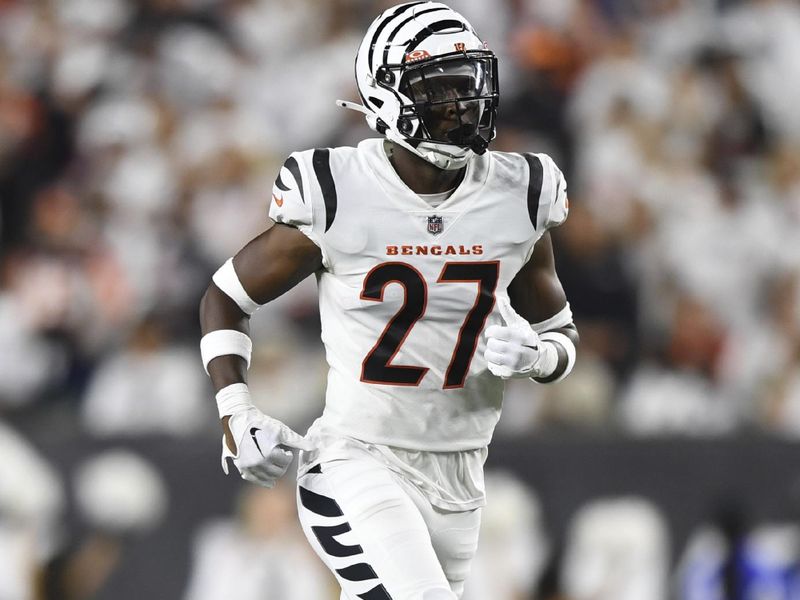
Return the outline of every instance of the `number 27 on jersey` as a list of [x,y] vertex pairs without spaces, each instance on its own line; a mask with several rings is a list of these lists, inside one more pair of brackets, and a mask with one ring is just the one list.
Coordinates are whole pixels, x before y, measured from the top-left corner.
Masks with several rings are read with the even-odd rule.
[[[390,320],[372,348],[362,362],[361,380],[367,383],[390,385],[418,386],[429,369],[423,366],[392,365],[392,361],[415,324],[425,313],[428,297],[428,285],[419,271],[409,264],[401,262],[385,262],[374,267],[365,278],[360,297],[364,300],[382,302],[386,286],[392,283],[398,283],[404,287],[404,301],[402,307]],[[495,291],[499,276],[499,261],[445,263],[436,284],[463,283],[475,283],[477,287],[475,302],[464,318],[445,376],[443,389],[463,388],[485,321],[495,305]]]

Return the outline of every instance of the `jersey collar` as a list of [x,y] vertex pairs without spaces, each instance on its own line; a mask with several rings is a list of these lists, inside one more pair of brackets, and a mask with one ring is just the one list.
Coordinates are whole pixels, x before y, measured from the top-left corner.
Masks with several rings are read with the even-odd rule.
[[431,205],[408,187],[398,175],[385,152],[383,138],[370,138],[359,143],[358,148],[380,185],[392,199],[399,201],[407,208],[414,210],[443,211],[450,210],[460,211],[465,204],[469,202],[484,185],[488,176],[490,160],[490,152],[475,157],[467,163],[464,177],[451,196],[434,209]]

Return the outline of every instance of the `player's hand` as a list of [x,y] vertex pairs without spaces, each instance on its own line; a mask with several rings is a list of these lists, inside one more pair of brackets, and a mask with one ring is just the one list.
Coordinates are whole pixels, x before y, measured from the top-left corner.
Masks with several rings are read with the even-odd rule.
[[489,370],[495,375],[504,379],[517,378],[539,377],[546,373],[553,359],[557,360],[557,355],[552,356],[555,351],[551,344],[540,343],[539,337],[528,322],[515,312],[506,298],[500,297],[498,301],[498,307],[505,324],[504,326],[494,325],[486,329],[487,344],[484,356],[487,361]]
[[314,445],[279,421],[263,414],[260,410],[252,406],[235,413],[228,418],[227,427],[236,448],[232,451],[224,435],[222,442],[222,469],[228,474],[227,459],[231,458],[243,479],[269,488],[273,487],[279,478],[284,475],[294,457],[291,449],[312,450]]

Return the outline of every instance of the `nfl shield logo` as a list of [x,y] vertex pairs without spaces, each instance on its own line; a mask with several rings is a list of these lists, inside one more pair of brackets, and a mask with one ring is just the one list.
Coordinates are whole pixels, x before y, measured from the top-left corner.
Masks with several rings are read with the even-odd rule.
[[443,230],[443,217],[434,215],[427,217],[427,228],[428,232],[434,235],[440,234]]

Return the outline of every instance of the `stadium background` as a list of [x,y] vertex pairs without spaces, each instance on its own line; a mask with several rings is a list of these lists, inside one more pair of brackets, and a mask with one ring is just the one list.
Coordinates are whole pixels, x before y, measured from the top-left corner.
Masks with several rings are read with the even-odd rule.
[[[784,0],[452,0],[500,56],[502,101],[496,149],[549,152],[564,169],[570,185],[571,217],[555,235],[557,265],[583,339],[574,375],[558,386],[511,385],[489,461],[489,495],[482,546],[465,600],[638,600],[797,599],[800,501],[800,234],[800,3]],[[351,63],[365,26],[389,3],[367,0],[0,0],[0,600],[111,598],[282,600],[337,597],[294,525],[290,484],[263,493],[218,470],[219,432],[210,388],[198,359],[197,304],[212,272],[246,240],[264,228],[272,178],[292,150],[353,143],[369,134],[360,115],[335,108],[335,98],[356,99]],[[313,282],[306,283],[256,316],[251,386],[264,410],[302,431],[321,410],[324,371]]]

